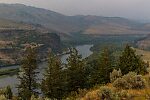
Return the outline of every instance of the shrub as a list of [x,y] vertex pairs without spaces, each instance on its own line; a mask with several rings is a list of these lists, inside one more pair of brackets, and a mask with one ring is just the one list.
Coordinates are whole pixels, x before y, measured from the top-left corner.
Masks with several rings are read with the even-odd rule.
[[7,100],[4,95],[0,95],[0,100]]
[[124,79],[130,84],[130,88],[133,89],[142,89],[146,87],[146,84],[144,80],[141,75],[137,75],[136,73],[132,72],[128,73],[128,74],[123,76],[123,80]]
[[4,89],[0,89],[0,95],[4,95],[5,91]]
[[119,78],[113,82],[113,86],[120,89],[142,89],[146,87],[146,83],[142,77],[141,75],[137,75],[136,73],[132,72],[128,73],[127,75],[125,75],[121,78]]
[[129,83],[131,87],[130,87],[131,89],[134,84],[135,76],[138,75],[134,72],[129,72],[129,73],[123,76],[122,78],[128,82],[126,83]]
[[141,75],[138,75],[134,77],[134,84],[132,84],[132,89],[142,89],[146,87],[146,83],[142,77]]
[[[101,100],[99,96],[100,90],[96,90],[94,91],[89,92],[85,95],[86,96],[81,99],[82,100]],[[69,98],[68,100],[70,100]],[[75,100],[76,100],[76,99],[75,98]],[[80,99],[79,98],[79,100],[80,100]]]
[[131,99],[132,96],[125,90],[120,90],[122,91],[118,92],[118,95],[121,100],[125,100],[123,99],[127,100]]
[[112,72],[111,74],[110,72],[110,81],[113,82],[118,78],[121,78],[122,74],[120,68],[118,71],[114,69]]
[[150,75],[148,75],[144,77],[145,80],[147,84],[148,88],[150,88]]
[[112,89],[106,86],[104,86],[100,87],[99,97],[101,98],[101,100],[107,99],[105,100],[111,100],[113,97],[113,93]]
[[120,89],[129,89],[130,85],[129,83],[128,85],[128,83],[125,79],[121,78],[119,78],[113,82],[113,86]]
[[79,89],[76,91],[71,92],[71,94],[65,99],[68,100],[77,100],[77,98],[81,98],[85,96],[86,95],[88,91],[85,89]]
[[38,99],[36,96],[32,95],[30,100],[57,100],[55,99],[51,99],[38,97]]
[[12,99],[13,95],[12,91],[11,90],[10,86],[7,86],[5,90],[5,94],[4,92],[6,98],[8,99]]

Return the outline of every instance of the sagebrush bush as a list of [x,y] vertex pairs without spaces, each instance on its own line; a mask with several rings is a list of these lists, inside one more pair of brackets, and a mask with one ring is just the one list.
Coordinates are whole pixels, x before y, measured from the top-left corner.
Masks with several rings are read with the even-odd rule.
[[142,89],[146,87],[146,83],[144,79],[143,79],[141,75],[137,75],[136,73],[132,72],[129,73],[125,75],[121,78],[116,79],[113,83],[112,83],[114,87],[121,89]]
[[38,98],[33,95],[32,95],[30,100],[56,100],[58,99],[54,99],[44,98],[38,97]]
[[146,76],[145,75],[145,80],[147,84],[148,88],[150,88],[150,75]]
[[121,89],[129,89],[130,88],[130,84],[128,84],[128,83],[125,79],[121,78],[116,79],[113,83],[112,83],[114,87]]
[[0,95],[0,100],[7,100],[5,96],[4,95]]
[[121,100],[126,99],[127,100],[131,99],[132,96],[127,92],[129,91],[124,90],[120,90],[122,91],[118,92],[118,95]]
[[113,96],[113,90],[110,88],[106,86],[102,86],[101,88],[100,86],[99,96],[101,100],[112,100]]
[[142,89],[146,87],[146,84],[144,80],[141,75],[137,75],[136,73],[132,72],[128,73],[128,74],[123,76],[123,80],[124,79],[130,84],[130,88],[133,89]]
[[134,77],[134,84],[132,84],[132,89],[144,89],[146,87],[146,83],[144,79],[143,79],[141,75],[138,75]]
[[0,89],[0,95],[4,95],[5,94],[5,90],[4,89]]
[[129,73],[123,76],[122,79],[126,80],[127,82],[130,86],[129,88],[132,88],[133,84],[134,86],[135,76],[138,75],[134,72],[129,72]]
[[121,78],[122,76],[121,70],[120,69],[118,70],[114,69],[112,72],[111,74],[110,72],[110,81],[113,82],[118,78]]
[[68,100],[78,100],[76,99],[80,98],[84,97],[87,93],[88,91],[85,89],[78,89],[78,91],[74,91],[70,93],[70,95],[65,99]]
[[[99,97],[100,90],[94,90],[96,91],[91,91],[86,94],[81,100],[101,100],[100,95]],[[69,98],[68,100],[70,100]],[[76,99],[75,98],[75,100],[76,100]],[[79,100],[80,100],[80,99],[79,98]]]

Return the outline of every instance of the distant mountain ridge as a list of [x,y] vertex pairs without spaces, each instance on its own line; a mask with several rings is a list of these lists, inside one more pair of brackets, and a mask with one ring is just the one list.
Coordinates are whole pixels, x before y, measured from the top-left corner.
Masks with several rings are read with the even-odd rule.
[[68,16],[52,11],[41,8],[39,8],[28,6],[21,4],[0,4],[0,18],[6,19],[18,22],[30,23],[31,24],[40,25],[46,28],[50,31],[52,32],[65,33],[71,35],[68,33],[82,32],[80,33],[87,34],[149,34],[149,30],[150,26],[127,19],[118,17],[106,17],[89,15],[85,16],[81,15],[75,16]]

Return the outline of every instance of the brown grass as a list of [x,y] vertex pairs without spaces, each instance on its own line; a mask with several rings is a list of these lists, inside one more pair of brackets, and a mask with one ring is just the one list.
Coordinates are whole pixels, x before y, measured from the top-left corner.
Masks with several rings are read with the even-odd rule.
[[150,62],[150,51],[147,51],[139,49],[135,48],[137,49],[135,49],[137,54],[140,55],[145,62]]

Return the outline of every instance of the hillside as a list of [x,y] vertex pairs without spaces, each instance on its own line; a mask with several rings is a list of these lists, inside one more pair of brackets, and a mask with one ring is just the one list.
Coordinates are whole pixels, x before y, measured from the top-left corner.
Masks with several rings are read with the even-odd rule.
[[67,34],[75,32],[80,32],[86,34],[149,34],[149,24],[143,24],[133,21],[124,18],[116,17],[106,17],[89,15],[85,16],[81,15],[75,16],[68,16],[58,13],[48,10],[40,8],[37,8],[20,4],[0,4],[0,18],[3,18],[19,22],[23,22],[37,25],[41,25],[47,28],[51,32],[58,32],[62,34],[63,33],[67,33]]
[[[149,82],[148,84],[149,80],[149,75],[144,75],[146,76],[141,76],[145,81],[145,82],[147,85],[147,87],[143,89],[122,89],[114,87],[112,83],[108,83],[108,84],[102,86],[98,86],[92,89],[85,91],[87,90],[81,90],[80,94],[77,95],[75,99],[78,100],[149,100],[150,96],[149,91],[150,93]],[[104,98],[106,99],[103,99]]]
[[0,19],[0,62],[1,66],[6,65],[19,63],[21,56],[24,51],[24,50],[26,47],[27,46],[33,44],[31,45],[35,45],[39,46],[39,57],[42,59],[46,57],[46,55],[45,53],[50,49],[55,52],[60,52],[61,50],[61,46],[60,37],[55,33],[50,33],[44,28],[39,26],[35,26],[31,24],[15,22],[10,20],[2,19]]
[[149,50],[150,50],[150,35],[145,36],[147,37],[141,39],[138,41],[137,41],[136,45],[137,43],[138,48]]
[[[40,51],[42,51],[43,57],[45,56],[44,52],[50,48],[55,52],[59,52],[61,49],[61,40],[66,43],[67,46],[68,43],[84,43],[89,41],[93,43],[93,42],[102,41],[103,43],[103,38],[102,38],[96,35],[106,35],[107,38],[108,36],[109,35],[114,35],[135,34],[149,34],[149,31],[150,25],[148,24],[139,23],[128,19],[117,17],[108,17],[89,15],[86,16],[82,15],[72,16],[68,16],[52,11],[40,8],[37,8],[20,4],[0,4],[0,50],[1,48],[0,57],[1,59],[8,58],[13,62],[15,61],[11,59],[12,57],[11,53],[14,55],[18,50],[22,50],[24,46],[30,43],[34,43],[42,45]],[[10,50],[8,51],[13,51],[15,52],[5,53],[7,52],[6,51],[11,48],[18,48],[14,50]],[[147,37],[145,41],[149,40]],[[116,38],[114,38],[114,41],[116,41]],[[104,40],[108,42],[108,39]],[[144,42],[144,45],[148,44],[146,43]],[[5,52],[1,52],[4,50]]]
[[150,62],[150,51],[147,51],[139,49],[135,48],[137,49],[135,49],[138,55],[141,55],[142,59],[146,62]]

